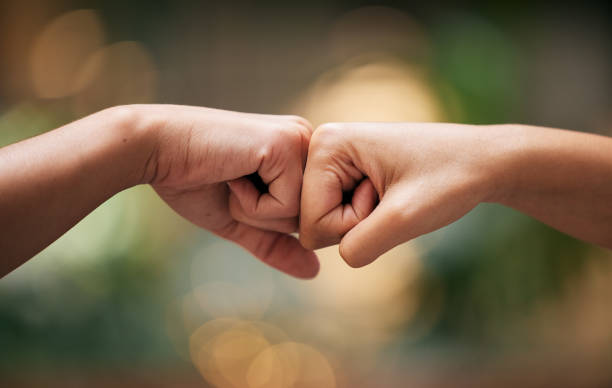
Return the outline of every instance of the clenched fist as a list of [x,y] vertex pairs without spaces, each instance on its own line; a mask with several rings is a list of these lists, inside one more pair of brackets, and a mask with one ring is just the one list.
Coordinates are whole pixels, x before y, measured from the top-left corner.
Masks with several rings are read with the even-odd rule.
[[[295,277],[310,278],[318,273],[318,262],[313,252],[303,248],[296,239],[287,233],[297,232],[303,169],[305,165],[311,130],[310,124],[305,119],[295,116],[281,116],[243,113],[183,106],[166,106],[156,125],[158,144],[154,159],[150,183],[158,193],[174,210],[195,224],[242,246],[264,262]],[[247,176],[256,177],[262,187],[258,188]],[[155,118],[155,108],[149,113]]]
[[[457,220],[482,201],[495,202],[515,208],[575,237],[612,248],[612,138],[561,130],[515,125],[478,126],[438,123],[350,123],[324,124],[312,134],[310,124],[300,117],[251,114],[196,107],[165,105],[132,105],[107,109],[49,132],[0,149],[0,226],[5,226],[0,237],[0,276],[7,273],[50,244],[108,198],[136,184],[150,184],[178,214],[222,237],[238,243],[267,264],[299,278],[315,277],[320,266],[312,249],[340,242],[340,255],[354,267],[366,265],[392,247]],[[299,228],[301,245],[291,234]]]
[[337,123],[320,126],[312,136],[304,178],[301,208],[301,242],[306,248],[314,249],[340,242],[340,255],[353,267],[365,266],[396,245],[440,228],[460,218],[481,202],[495,202],[515,208],[573,236],[608,247],[612,247],[612,138],[569,131],[518,125],[497,125],[483,126],[440,123]]
[[383,123],[331,123],[319,127],[312,136],[304,180],[301,208],[301,242],[305,247],[315,249],[340,242],[340,253],[349,265],[356,267],[368,264],[384,252],[401,243],[446,225],[462,216],[487,197],[489,177],[480,166],[481,161],[474,158],[474,150],[486,151],[476,135],[469,136],[466,132],[478,131],[472,127],[438,124]]
[[[5,274],[38,252],[69,229],[97,206],[120,191],[139,184],[151,184],[157,192],[175,211],[195,224],[242,246],[264,262],[286,273],[303,278],[315,277],[319,267],[315,254],[301,246],[298,240],[288,234],[297,231],[303,168],[305,163],[311,131],[310,123],[299,117],[241,113],[198,107],[170,105],[130,105],[107,109],[40,136],[0,149],[0,227],[4,227],[0,240],[0,250],[4,260],[0,262],[0,275]],[[260,179],[259,189],[248,177]]]

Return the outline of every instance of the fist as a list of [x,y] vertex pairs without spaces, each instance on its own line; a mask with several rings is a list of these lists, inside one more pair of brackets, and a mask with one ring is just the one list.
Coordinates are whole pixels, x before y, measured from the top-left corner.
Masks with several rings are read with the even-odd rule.
[[159,195],[178,213],[195,224],[242,246],[265,263],[296,277],[307,278],[315,276],[319,267],[318,260],[312,251],[303,248],[290,233],[297,231],[302,180],[311,131],[309,122],[299,117],[252,114],[183,106],[144,107],[150,110],[148,117],[157,117],[157,151],[153,157],[154,171],[150,182]]
[[311,139],[303,185],[301,207],[300,240],[305,248],[314,249],[338,243],[341,255],[348,264],[354,267],[366,265],[391,248],[401,243],[444,226],[458,219],[487,197],[489,190],[489,172],[482,165],[489,151],[481,136],[484,127],[449,124],[401,123],[336,123],[322,125],[314,133]]

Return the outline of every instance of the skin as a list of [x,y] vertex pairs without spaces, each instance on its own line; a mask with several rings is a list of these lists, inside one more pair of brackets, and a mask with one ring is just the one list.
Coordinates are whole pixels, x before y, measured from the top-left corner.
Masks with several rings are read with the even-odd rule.
[[[359,267],[370,263],[383,253],[399,244],[452,223],[482,202],[500,203],[526,213],[559,230],[589,242],[612,249],[612,138],[562,130],[515,125],[474,126],[470,125],[424,123],[330,123],[319,127],[312,135],[304,178],[301,205],[300,240],[305,248],[314,249],[339,243],[340,254],[350,266]],[[351,200],[343,202],[343,192],[353,192]]]
[[[302,176],[311,132],[310,123],[299,117],[250,114],[195,107],[164,105],[135,105],[110,108],[39,136],[0,149],[0,211],[1,217],[0,250],[3,259],[0,263],[0,275],[5,275],[43,249],[107,199],[119,192],[139,184],[149,184],[178,213],[197,225],[240,245],[264,262],[284,272],[300,278],[310,278],[317,274],[319,266],[315,253],[302,247],[297,239],[287,234],[297,231]],[[245,176],[256,172],[268,186],[268,193],[261,194]]]
[[[333,123],[320,126],[311,137],[310,123],[300,117],[251,114],[194,107],[163,105],[136,105],[111,108],[42,135],[0,149],[0,212],[2,219],[0,276],[8,273],[51,243],[111,196],[134,185],[149,184],[179,214],[199,226],[240,245],[267,264],[299,278],[315,277],[320,265],[312,250],[340,242],[340,254],[353,267],[366,265],[396,245],[454,222],[482,202],[495,202],[518,209],[562,231],[590,242],[612,249],[612,138],[560,130],[514,125],[479,126],[423,123]],[[257,173],[268,187],[261,193],[246,176]],[[290,234],[298,229],[299,217],[301,244]],[[353,192],[349,202],[344,200],[345,192]]]

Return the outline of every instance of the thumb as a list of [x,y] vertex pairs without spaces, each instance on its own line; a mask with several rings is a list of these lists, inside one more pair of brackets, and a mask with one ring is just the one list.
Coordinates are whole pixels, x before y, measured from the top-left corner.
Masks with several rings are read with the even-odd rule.
[[340,241],[343,235],[371,213],[375,207],[378,197],[376,190],[370,179],[364,178],[354,189],[350,203],[344,203],[341,184],[337,182],[327,182],[331,184],[325,191],[325,179],[318,180],[321,187],[315,188],[319,195],[314,195],[308,192],[309,186],[305,185],[306,190],[302,204],[304,210],[301,215],[300,239],[303,246],[314,249],[336,244]]
[[418,235],[415,230],[411,230],[410,226],[416,215],[411,213],[406,200],[406,191],[396,186],[388,190],[376,208],[365,218],[344,235],[339,246],[340,254],[349,265],[356,268],[369,264],[385,252],[402,243]]
[[215,231],[216,235],[237,243],[263,262],[285,273],[298,278],[307,279],[315,277],[319,270],[319,263],[315,253],[302,247],[296,238],[287,234],[262,230],[234,220],[232,223],[220,230]]

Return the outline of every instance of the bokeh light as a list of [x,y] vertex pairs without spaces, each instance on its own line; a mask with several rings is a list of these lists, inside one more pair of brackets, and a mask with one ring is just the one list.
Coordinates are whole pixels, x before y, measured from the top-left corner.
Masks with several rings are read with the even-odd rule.
[[157,72],[156,67],[150,55],[141,43],[128,41],[113,44],[102,48],[91,54],[83,65],[76,71],[75,83],[81,91],[75,98],[74,109],[77,115],[91,113],[110,106],[135,103],[149,103],[154,101],[157,89]]
[[72,95],[87,85],[75,81],[74,75],[84,63],[88,56],[101,47],[105,39],[103,26],[96,13],[91,10],[77,10],[65,14],[50,22],[43,30],[38,37],[32,48],[30,59],[30,63],[32,82],[35,91],[38,96],[44,98],[56,98]]
[[268,347],[259,353],[250,366],[247,378],[248,386],[254,388],[290,387],[311,388],[317,387],[328,388],[336,388],[336,381],[333,369],[324,355],[311,346],[294,342],[285,342]]
[[[317,251],[322,263],[322,273],[312,281],[299,287],[300,297],[318,313],[306,318],[309,325],[309,329],[328,341],[337,343],[350,348],[366,348],[370,351],[394,338],[397,328],[409,325],[417,312],[421,301],[419,293],[419,282],[421,278],[422,264],[414,244],[407,244],[396,248],[382,256],[363,270],[357,271],[346,264],[339,255],[337,245]],[[418,334],[423,336],[427,332],[422,330]],[[354,336],[357,331],[360,335]]]
[[[309,387],[576,386],[611,386],[610,359],[612,318],[608,307],[612,281],[609,253],[565,236],[511,210],[489,205],[481,205],[459,222],[429,236],[399,246],[362,269],[347,267],[334,246],[319,251],[322,271],[314,281],[299,281],[279,274],[238,247],[201,230],[175,215],[149,186],[140,186],[116,195],[35,258],[0,281],[0,345],[8,357],[0,357],[0,386],[62,386]],[[120,104],[167,102],[264,113],[300,114],[316,125],[332,121],[456,121],[472,123],[521,122],[600,132],[610,131],[609,100],[612,95],[609,12],[586,3],[557,8],[531,3],[498,3],[468,9],[432,4],[337,2],[245,4],[222,2],[156,2],[151,4],[110,1],[88,3],[40,0],[0,2],[0,146],[43,133],[97,110]]]
[[316,125],[326,122],[343,121],[409,121],[424,122],[442,120],[444,116],[433,91],[428,85],[426,71],[408,63],[403,63],[392,58],[375,56],[354,59],[342,66],[324,73],[296,104],[292,110],[309,118]]
[[209,321],[198,328],[190,337],[190,353],[194,363],[204,378],[210,383],[219,387],[247,387],[251,388],[276,387],[335,387],[335,374],[328,360],[321,352],[306,344],[290,341],[288,336],[279,328],[264,322],[239,320],[230,318],[221,318]]

